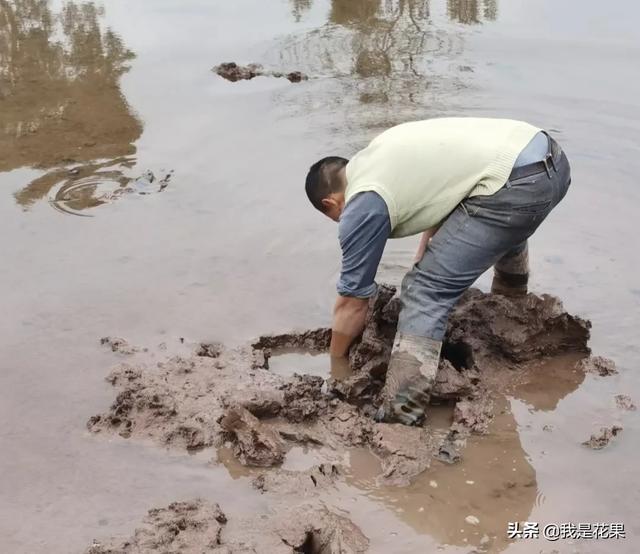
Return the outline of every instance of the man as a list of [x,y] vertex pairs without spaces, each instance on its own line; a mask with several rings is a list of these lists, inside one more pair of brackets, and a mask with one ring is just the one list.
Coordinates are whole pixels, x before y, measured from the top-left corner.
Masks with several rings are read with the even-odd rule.
[[342,250],[342,267],[334,311],[330,352],[333,358],[345,357],[352,342],[363,330],[369,298],[377,291],[374,279],[387,239],[422,234],[414,265],[403,280],[400,295],[401,309],[383,394],[384,402],[378,414],[381,420],[421,424],[434,382],[449,313],[464,291],[485,271],[494,265],[493,292],[513,295],[526,294],[529,274],[527,240],[566,193],[571,182],[569,162],[557,143],[540,129],[521,121],[481,118],[445,118],[405,123],[385,131],[349,161],[335,156],[322,159],[311,167],[306,179],[306,192],[313,206],[339,224],[339,238]]

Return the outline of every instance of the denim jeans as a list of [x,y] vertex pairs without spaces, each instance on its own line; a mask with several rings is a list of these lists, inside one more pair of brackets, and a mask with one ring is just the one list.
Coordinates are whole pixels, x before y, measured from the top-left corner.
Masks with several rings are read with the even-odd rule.
[[423,257],[407,274],[402,283],[400,299],[402,308],[399,317],[398,332],[440,340],[444,338],[449,314],[460,297],[475,281],[483,273],[501,259],[512,256],[527,247],[527,240],[552,210],[565,196],[571,181],[569,164],[565,154],[559,148],[554,160],[554,166],[537,174],[508,182],[494,195],[470,197],[461,202],[445,221],[432,239]]

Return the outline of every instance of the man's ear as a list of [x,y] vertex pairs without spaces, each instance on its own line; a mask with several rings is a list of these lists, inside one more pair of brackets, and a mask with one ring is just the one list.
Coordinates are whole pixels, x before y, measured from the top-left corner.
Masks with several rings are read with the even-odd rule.
[[321,202],[324,208],[325,208],[325,212],[332,208],[336,206],[336,200],[330,197],[326,197],[321,200]]

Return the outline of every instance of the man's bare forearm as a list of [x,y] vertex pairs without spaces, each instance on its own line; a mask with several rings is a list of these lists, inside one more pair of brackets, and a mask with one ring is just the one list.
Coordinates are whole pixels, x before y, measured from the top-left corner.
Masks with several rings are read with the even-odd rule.
[[358,298],[338,296],[334,309],[330,353],[332,357],[342,357],[346,355],[351,344],[356,337],[360,335],[365,326],[365,322],[368,306],[368,300]]

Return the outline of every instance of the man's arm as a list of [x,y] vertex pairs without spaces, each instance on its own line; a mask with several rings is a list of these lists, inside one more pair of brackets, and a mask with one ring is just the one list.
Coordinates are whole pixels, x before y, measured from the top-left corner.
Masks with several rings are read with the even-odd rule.
[[342,252],[342,265],[340,278],[337,286],[338,296],[334,309],[330,352],[333,357],[345,357],[351,343],[363,331],[368,305],[368,299],[376,293],[375,276],[384,248],[391,231],[389,214],[384,200],[375,192],[365,192],[357,195],[348,203],[340,219],[339,236]]
[[334,307],[330,354],[333,357],[344,357],[354,339],[363,331],[365,324],[365,320],[368,308],[368,299],[362,298],[338,296]]

